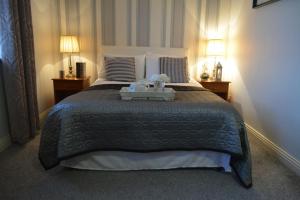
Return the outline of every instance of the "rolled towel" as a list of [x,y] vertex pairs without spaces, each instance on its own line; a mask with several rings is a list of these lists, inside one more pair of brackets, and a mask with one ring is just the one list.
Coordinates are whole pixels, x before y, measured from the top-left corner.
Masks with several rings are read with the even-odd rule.
[[137,82],[130,84],[128,91],[133,92],[139,92],[146,91],[146,87],[145,84],[139,83],[140,82]]

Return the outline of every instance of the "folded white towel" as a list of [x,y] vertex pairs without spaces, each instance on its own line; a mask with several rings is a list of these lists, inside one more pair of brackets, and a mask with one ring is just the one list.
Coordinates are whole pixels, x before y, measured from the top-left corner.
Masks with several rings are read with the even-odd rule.
[[133,92],[139,92],[146,91],[147,87],[145,84],[138,82],[130,84],[128,91]]

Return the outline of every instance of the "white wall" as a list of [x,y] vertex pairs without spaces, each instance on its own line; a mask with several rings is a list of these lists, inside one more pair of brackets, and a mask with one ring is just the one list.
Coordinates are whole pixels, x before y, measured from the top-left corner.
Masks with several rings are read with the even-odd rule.
[[40,113],[48,108],[53,105],[54,100],[53,91],[53,84],[51,79],[57,77],[56,73],[59,69],[60,62],[59,61],[59,51],[57,38],[59,38],[58,30],[56,25],[57,13],[53,8],[56,1],[50,0],[32,0],[31,3],[33,26],[34,37],[35,55],[36,68],[37,80],[37,90],[39,110]]
[[230,61],[232,68],[233,78],[232,90],[233,102],[242,113],[246,122],[294,157],[300,160],[300,71],[300,1],[296,0],[283,0],[258,9],[252,9],[252,1],[232,0],[231,39],[230,52]]
[[[35,50],[35,56],[37,80],[37,91],[39,108],[39,112],[41,113],[53,105],[54,101],[53,87],[52,78],[58,78],[58,71],[63,68],[67,74],[67,55],[62,55],[59,50],[59,45],[60,35],[64,35],[68,34],[79,35],[80,41],[80,59],[78,55],[73,55],[73,67],[75,62],[79,60],[87,63],[87,75],[91,76],[91,81],[94,81],[96,77],[96,61],[98,57],[99,50],[97,48],[99,40],[93,33],[98,31],[98,26],[93,26],[96,24],[100,24],[99,19],[99,13],[91,12],[98,7],[99,7],[100,1],[90,0],[80,0],[76,1],[68,0],[31,0],[31,4],[34,36]],[[65,2],[68,2],[69,8],[66,10]],[[74,11],[74,5],[77,5],[78,10]],[[66,17],[66,11],[67,13],[71,16]],[[78,16],[77,13],[81,13]]]

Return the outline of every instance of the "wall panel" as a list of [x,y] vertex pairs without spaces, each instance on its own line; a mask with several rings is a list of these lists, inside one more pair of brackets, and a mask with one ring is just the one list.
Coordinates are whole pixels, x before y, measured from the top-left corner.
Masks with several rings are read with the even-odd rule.
[[136,22],[136,45],[139,46],[149,46],[150,40],[150,0],[138,0],[137,3]]
[[105,45],[113,45],[117,44],[115,42],[115,0],[101,0],[102,3],[101,8],[101,12],[102,22],[101,20],[102,26],[102,44]]
[[185,23],[184,19],[185,15],[185,0],[173,0],[172,9],[172,16],[171,25],[171,39],[170,46],[174,48],[181,48],[185,45],[183,45],[184,37],[184,32],[185,28],[184,23]]
[[162,37],[164,33],[162,29],[163,29],[164,24],[163,15],[164,15],[163,11],[165,0],[151,0],[150,5],[150,42],[149,46],[155,47],[159,47],[162,46]]
[[127,34],[128,34],[127,28],[130,29],[130,27],[128,27],[128,7],[127,5],[129,1],[127,0],[121,0],[123,1],[118,1],[115,5],[115,23],[113,24],[115,27],[116,32],[115,35],[116,45],[119,46],[127,46],[128,44],[128,38]]

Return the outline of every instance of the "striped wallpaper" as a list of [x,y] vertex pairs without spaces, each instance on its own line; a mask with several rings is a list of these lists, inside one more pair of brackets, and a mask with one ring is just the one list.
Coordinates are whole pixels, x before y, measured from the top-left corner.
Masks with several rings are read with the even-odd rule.
[[[184,43],[185,11],[185,0],[107,0],[102,0],[101,7],[102,5],[102,44],[105,45],[130,46],[141,46],[172,47],[180,48],[184,47],[183,41]],[[198,4],[202,0],[198,0]]]
[[[58,7],[62,33],[79,35],[84,31],[91,31],[81,29],[83,23],[92,23],[91,25],[95,27],[99,27],[101,32],[96,33],[101,41],[101,45],[124,46],[141,46],[185,48],[190,47],[187,43],[188,37],[196,42],[199,40],[199,35],[191,34],[192,30],[198,34],[201,28],[209,32],[220,32],[218,23],[229,19],[223,15],[230,10],[230,0],[56,0]],[[84,14],[90,17],[82,18]],[[85,21],[89,18],[90,21]]]
[[[205,38],[217,33],[225,37],[229,29],[229,21],[234,22],[234,19],[230,19],[231,5],[237,2],[235,0],[31,0],[32,5],[36,53],[36,61],[38,68],[38,79],[40,110],[43,110],[50,105],[53,97],[50,80],[54,75],[58,76],[58,71],[63,67],[67,72],[68,60],[68,55],[59,52],[59,39],[60,35],[70,34],[79,36],[80,42],[80,53],[72,55],[73,63],[77,61],[86,62],[87,75],[91,76],[91,82],[97,78],[97,73],[101,72],[102,50],[104,45],[123,46],[175,47],[183,47],[188,49],[189,65],[195,70],[199,59],[201,65],[201,57],[205,49]],[[199,74],[191,72],[194,76],[199,76]]]
[[[51,0],[52,9],[56,11],[56,19],[52,19],[58,26],[53,29],[59,30],[55,34],[53,41],[54,46],[58,46],[59,39],[59,35],[70,34],[79,36],[80,40],[80,51],[79,55],[81,60],[87,63],[87,73],[91,75],[93,80],[96,77],[98,64],[101,63],[101,49],[103,45],[116,46],[137,46],[187,48],[189,53],[189,64],[196,64],[198,57],[202,55],[204,51],[204,39],[208,36],[216,33],[220,33],[222,37],[226,36],[229,27],[228,23],[230,14],[231,0]],[[62,61],[63,56],[55,49]]]

